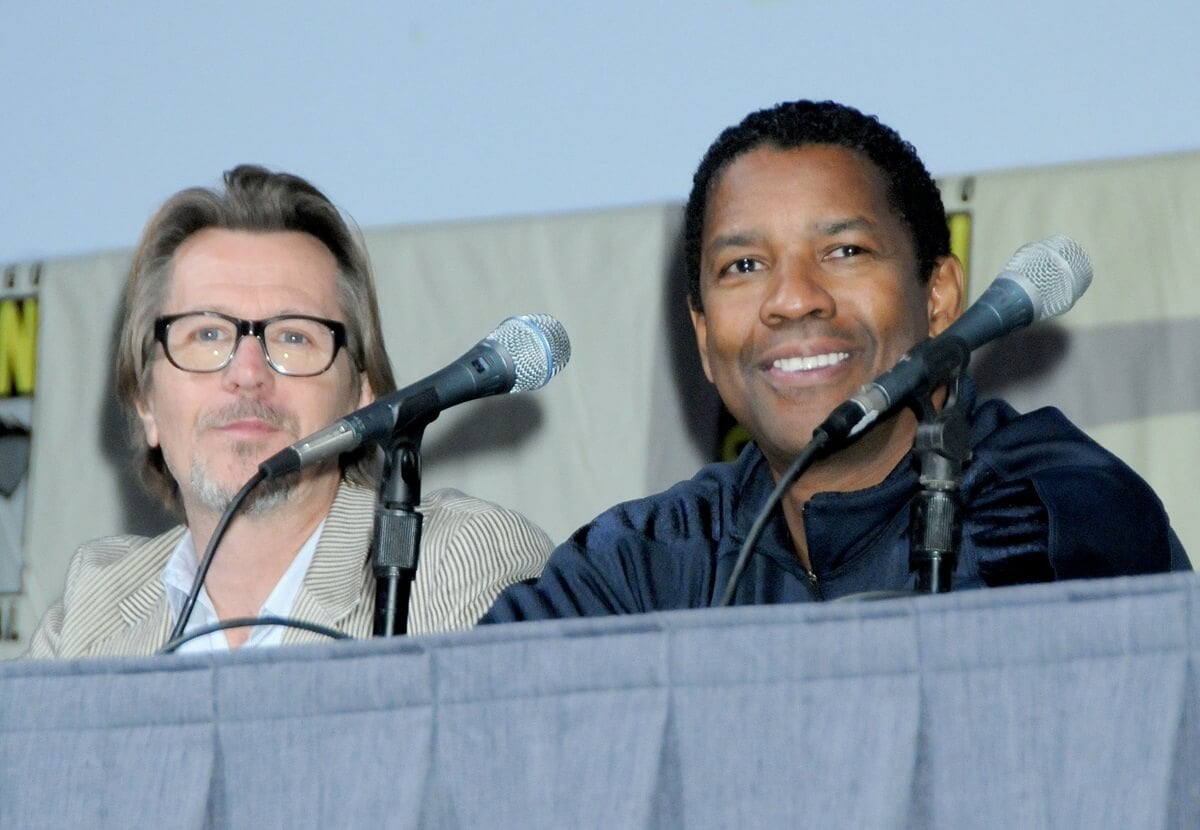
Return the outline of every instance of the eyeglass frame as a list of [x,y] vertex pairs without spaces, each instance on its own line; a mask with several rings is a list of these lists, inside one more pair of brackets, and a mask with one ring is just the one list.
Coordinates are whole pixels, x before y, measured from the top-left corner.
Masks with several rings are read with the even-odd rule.
[[[279,375],[287,377],[313,377],[323,374],[331,368],[340,350],[348,346],[346,325],[339,321],[303,314],[284,314],[259,320],[247,320],[212,310],[200,310],[160,316],[154,320],[154,340],[162,346],[164,355],[170,363],[181,371],[206,374],[221,371],[227,367],[236,355],[242,339],[247,336],[253,336],[259,343],[268,366]],[[277,366],[271,357],[264,336],[265,327],[275,322],[289,319],[302,319],[321,324],[329,328],[333,336],[333,348],[328,364],[319,371],[303,373],[287,372]],[[237,326],[237,336],[228,355],[220,365],[210,369],[189,369],[179,365],[173,357],[167,344],[167,336],[170,325],[178,320],[190,316],[206,316],[222,319]]]

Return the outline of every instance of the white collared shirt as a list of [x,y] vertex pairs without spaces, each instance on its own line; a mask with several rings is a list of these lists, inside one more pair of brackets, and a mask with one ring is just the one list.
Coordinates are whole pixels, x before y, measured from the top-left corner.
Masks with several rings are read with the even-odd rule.
[[[314,555],[324,524],[323,520],[297,553],[292,562],[259,610],[258,617],[269,616],[286,617],[290,614],[306,573]],[[175,547],[163,571],[162,578],[172,612],[172,621],[177,620],[185,603],[198,569],[198,560],[191,532],[187,530]],[[202,588],[184,633],[220,622],[206,590]],[[224,631],[217,631],[186,642],[177,651],[181,653],[228,651],[229,645]],[[285,627],[276,625],[254,627],[243,647],[264,647],[281,645]]]

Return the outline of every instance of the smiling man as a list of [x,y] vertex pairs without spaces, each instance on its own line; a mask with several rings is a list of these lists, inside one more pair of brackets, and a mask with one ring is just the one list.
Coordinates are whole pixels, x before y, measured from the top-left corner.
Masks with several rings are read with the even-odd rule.
[[[163,645],[197,573],[197,552],[205,551],[224,509],[267,457],[396,388],[383,340],[374,285],[366,252],[332,202],[302,178],[244,165],[225,174],[223,191],[191,188],[170,198],[149,223],[136,250],[128,282],[117,359],[118,395],[132,419],[146,483],[184,516],[186,523],[152,539],[121,535],[84,544],[71,561],[63,600],[48,611],[31,642],[28,657],[65,657],[152,653]],[[259,487],[223,536],[187,630],[235,618],[288,617],[360,637],[373,633],[375,585],[368,554],[376,497],[374,449],[368,449]],[[452,490],[439,490],[423,500],[422,556],[412,596],[407,630],[417,633],[467,627],[478,618],[505,584],[537,575],[551,546],[546,534],[518,515]],[[321,636],[298,628],[263,625],[218,631],[186,644],[184,650],[214,650],[310,641]]]
[[[888,127],[850,107],[830,102],[797,101],[752,114],[717,138],[698,167],[686,209],[685,244],[688,300],[703,368],[729,410],[754,438],[736,461],[705,466],[696,476],[658,495],[618,505],[584,527],[555,551],[539,581],[505,589],[485,622],[710,606],[718,602],[748,532],[776,483],[830,412],[924,338],[939,334],[959,316],[963,300],[963,268],[950,251],[946,218],[937,187],[913,149]],[[1094,443],[1052,408],[1021,416],[1001,401],[977,403],[968,378],[959,397],[969,423],[973,456],[961,479],[963,535],[953,586],[963,588],[1186,569],[1189,563],[1155,494],[1127,466]],[[869,591],[913,589],[918,576],[909,570],[910,505],[920,486],[913,451],[918,419],[904,409],[878,424],[855,444],[816,463],[788,489],[779,512],[768,522],[733,599],[742,604],[823,600]],[[938,390],[932,403],[943,406],[947,392]]]

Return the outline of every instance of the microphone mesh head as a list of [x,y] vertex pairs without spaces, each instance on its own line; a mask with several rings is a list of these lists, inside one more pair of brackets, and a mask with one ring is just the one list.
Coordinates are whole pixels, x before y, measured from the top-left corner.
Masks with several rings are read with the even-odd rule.
[[506,349],[514,362],[516,380],[510,392],[530,391],[539,388],[549,382],[569,361],[571,353],[570,341],[564,326],[553,316],[546,314],[534,314],[507,318],[485,339],[495,341]]
[[1066,313],[1085,292],[1092,281],[1093,271],[1089,257],[1080,245],[1066,236],[1056,235],[1040,241],[1027,244],[1018,249],[1009,262],[1005,270],[1025,277],[1036,288],[1035,305],[1035,320],[1047,319]]

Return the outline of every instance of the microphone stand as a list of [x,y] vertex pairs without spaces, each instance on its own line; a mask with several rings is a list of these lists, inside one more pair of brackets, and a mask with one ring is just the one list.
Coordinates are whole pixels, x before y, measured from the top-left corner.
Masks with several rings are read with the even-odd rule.
[[376,507],[371,548],[372,567],[376,582],[376,599],[373,636],[394,636],[406,634],[408,613],[411,590],[417,571],[423,517],[417,510],[421,496],[421,465],[420,446],[426,424],[422,423],[412,427],[395,439],[386,459]]
[[913,449],[919,459],[921,488],[911,504],[909,570],[917,572],[917,593],[949,593],[961,543],[962,527],[960,511],[959,483],[963,466],[971,457],[969,430],[965,415],[959,405],[959,375],[955,376],[945,404],[940,413],[934,409],[928,390],[915,398],[913,405],[920,420]]

